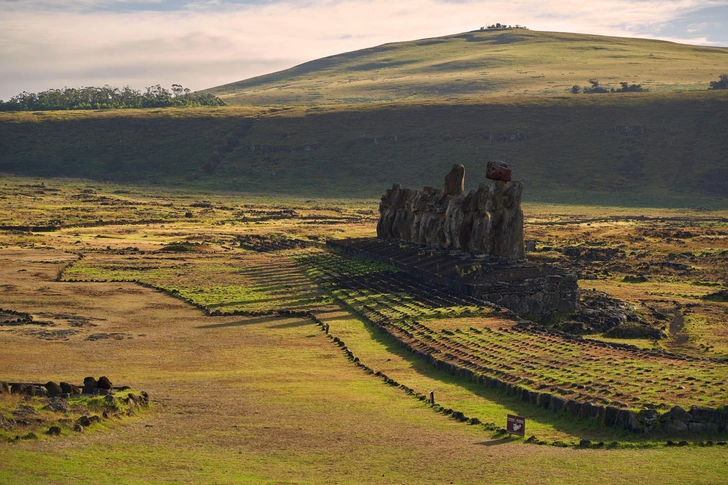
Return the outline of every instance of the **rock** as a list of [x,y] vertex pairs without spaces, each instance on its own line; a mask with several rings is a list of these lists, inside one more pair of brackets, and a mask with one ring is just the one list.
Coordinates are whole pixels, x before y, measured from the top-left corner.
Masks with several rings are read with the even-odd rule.
[[88,416],[82,416],[78,418],[77,423],[78,424],[84,427],[87,427],[91,425],[91,421]]
[[462,412],[456,411],[452,413],[451,417],[456,420],[460,422],[464,422],[468,420],[468,419]]
[[508,182],[512,181],[512,172],[508,165],[503,162],[499,161],[488,161],[486,171],[486,178],[493,180],[498,180]]
[[9,393],[10,391],[10,387],[8,383],[0,381],[0,393]]
[[78,423],[77,422],[74,426],[74,431],[79,432],[83,432],[85,428],[84,427],[84,426]]
[[682,421],[674,420],[670,420],[662,425],[663,429],[668,432],[672,432],[677,433],[684,432],[688,430],[688,424]]
[[61,398],[51,398],[45,408],[55,412],[60,412],[64,413],[68,412],[68,403],[65,399]]
[[10,393],[13,394],[21,394],[25,393],[25,389],[29,386],[27,384],[19,383],[15,383],[10,386]]
[[692,421],[692,416],[686,411],[679,406],[674,406],[668,413],[671,420],[681,421],[684,422],[688,422]]
[[44,389],[39,386],[31,385],[29,385],[24,388],[23,394],[33,397],[36,396],[42,396],[47,395],[47,393]]
[[581,439],[578,446],[581,448],[590,448],[592,445],[592,441],[587,439]]
[[618,411],[617,420],[617,425],[622,428],[634,432],[642,432],[643,428],[635,412],[626,409],[622,409]]
[[564,407],[566,403],[566,400],[562,398],[555,396],[551,395],[550,405],[550,409],[557,413],[560,413]]
[[464,192],[464,183],[465,169],[463,165],[459,164],[454,164],[450,172],[446,175],[445,179],[444,194],[449,195],[458,196]]
[[721,418],[720,411],[714,409],[702,407],[694,405],[691,408],[689,413],[692,417],[693,421],[704,423],[712,423],[717,424],[721,422]]
[[654,409],[645,408],[639,412],[638,419],[641,424],[642,430],[646,432],[652,431],[657,425],[659,416],[658,412]]
[[64,392],[60,385],[54,382],[50,381],[45,384],[45,387],[49,397],[54,397],[59,395],[63,393]]
[[97,383],[97,387],[102,389],[106,389],[108,390],[112,388],[112,384],[110,380],[105,376],[101,376],[103,377],[100,377]]
[[68,383],[66,382],[61,382],[60,385],[63,394],[64,393],[70,394],[72,395],[81,393],[81,391],[79,387]]
[[613,427],[616,425],[619,412],[619,409],[613,406],[607,406],[605,409],[605,427]]
[[51,436],[57,436],[61,434],[61,428],[57,426],[51,426],[46,433],[47,434]]
[[96,379],[93,377],[84,377],[83,386],[85,388],[90,388],[92,389],[98,387],[98,383]]

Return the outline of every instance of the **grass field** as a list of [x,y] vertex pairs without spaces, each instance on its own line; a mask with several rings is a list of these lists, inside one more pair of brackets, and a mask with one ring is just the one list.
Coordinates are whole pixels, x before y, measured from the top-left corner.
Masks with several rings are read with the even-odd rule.
[[[33,325],[0,326],[0,380],[34,382],[53,380],[81,381],[85,375],[108,375],[114,383],[148,391],[152,410],[108,426],[60,436],[0,443],[0,483],[590,483],[723,483],[726,465],[724,435],[639,435],[598,426],[544,410],[490,388],[444,373],[411,354],[376,329],[372,315],[403,316],[402,329],[414,318],[431,330],[439,345],[498,345],[499,355],[514,365],[530,365],[556,384],[569,374],[555,360],[582,366],[581,371],[611,379],[616,392],[667,401],[718,403],[725,364],[689,369],[687,363],[629,362],[614,351],[596,362],[587,347],[557,341],[552,349],[536,336],[507,331],[509,319],[482,308],[405,288],[387,292],[378,278],[391,270],[378,264],[345,260],[320,245],[328,238],[370,235],[374,229],[375,200],[313,200],[206,194],[75,181],[2,178],[0,184],[0,261],[1,307],[53,322],[42,336]],[[582,281],[636,305],[647,316],[651,308],[684,317],[684,325],[658,343],[673,352],[696,356],[727,357],[728,303],[703,298],[725,287],[726,213],[721,211],[598,209],[584,206],[526,205],[526,238],[538,241],[529,258],[555,261],[594,278]],[[434,390],[438,404],[501,427],[508,412],[528,417],[527,432],[548,444],[539,446],[495,433],[492,427],[461,423],[354,364],[334,341],[335,336],[365,365],[423,396]],[[264,310],[311,311],[329,327],[329,337],[308,318],[267,314]],[[583,249],[620,250],[625,255],[587,264]],[[664,394],[649,395],[656,376],[672,378]],[[689,267],[662,265],[673,254],[690,254]],[[263,312],[258,315],[209,315],[187,301],[221,312]],[[650,278],[646,283],[621,283],[622,278],[639,270]],[[583,438],[606,443],[603,449],[580,449],[574,446]],[[343,277],[361,282],[357,288],[331,286]],[[72,326],[68,316],[84,317],[92,326]],[[685,447],[665,447],[666,439],[689,441]],[[691,396],[677,397],[678,384]],[[102,333],[120,338],[89,339]]]
[[590,86],[589,79],[595,79],[608,88],[620,88],[620,83],[639,84],[645,89],[656,92],[703,90],[726,69],[727,48],[710,48],[643,39],[608,37],[592,35],[531,31],[520,29],[476,31],[435,38],[388,44],[320,59],[286,70],[205,90],[232,104],[259,105],[316,105],[439,100],[478,100],[506,95],[517,96],[570,95],[572,86]]

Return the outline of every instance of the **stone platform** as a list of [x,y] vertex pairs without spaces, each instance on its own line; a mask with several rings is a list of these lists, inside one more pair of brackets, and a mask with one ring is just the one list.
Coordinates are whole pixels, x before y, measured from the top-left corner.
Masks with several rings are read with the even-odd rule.
[[398,240],[374,238],[358,238],[360,239],[329,240],[327,245],[341,250],[350,255],[365,258],[393,266],[419,279],[455,292],[481,299],[500,305],[522,315],[545,315],[557,312],[568,312],[578,310],[579,298],[577,277],[553,266],[532,264],[524,261],[516,261],[493,255],[474,255],[466,252],[419,245]]

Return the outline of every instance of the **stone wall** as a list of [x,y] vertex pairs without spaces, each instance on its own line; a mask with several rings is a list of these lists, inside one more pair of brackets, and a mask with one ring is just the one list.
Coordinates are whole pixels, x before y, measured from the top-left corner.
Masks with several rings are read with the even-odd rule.
[[488,162],[488,177],[494,179],[494,184],[483,184],[476,190],[464,194],[464,180],[465,170],[462,165],[455,165],[446,177],[444,190],[428,187],[422,190],[405,189],[397,183],[383,195],[380,204],[380,217],[377,227],[377,236],[386,239],[398,239],[419,244],[496,255],[520,261],[525,258],[523,231],[523,214],[520,206],[523,186],[520,182],[510,181],[510,171],[506,165],[498,162]]
[[366,258],[396,267],[421,280],[459,294],[470,296],[500,305],[522,315],[545,315],[557,312],[569,312],[579,310],[579,291],[576,277],[556,267],[525,262],[513,262],[501,257],[489,256],[478,257],[464,252],[454,252],[438,248],[423,248],[413,243],[375,238],[328,240],[327,245],[337,248],[353,256]]

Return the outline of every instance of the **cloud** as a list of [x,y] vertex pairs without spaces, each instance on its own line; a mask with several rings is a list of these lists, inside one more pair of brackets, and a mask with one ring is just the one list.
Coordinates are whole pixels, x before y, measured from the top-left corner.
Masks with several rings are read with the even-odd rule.
[[[54,87],[109,84],[117,86],[130,85],[137,88],[159,83],[168,86],[175,81],[193,89],[201,89],[289,67],[312,59],[390,42],[445,35],[475,29],[494,22],[526,25],[535,30],[578,32],[623,36],[647,36],[664,30],[665,37],[708,44],[710,36],[703,31],[667,31],[665,25],[707,7],[725,8],[725,1],[699,0],[613,0],[609,2],[565,0],[498,0],[486,1],[392,0],[228,1],[220,0],[206,1],[159,0],[158,6],[148,0],[130,0],[123,2],[108,0],[26,0],[22,2],[0,0],[0,94],[0,99],[5,99],[23,90],[36,91]],[[81,5],[80,9],[62,6]]]

